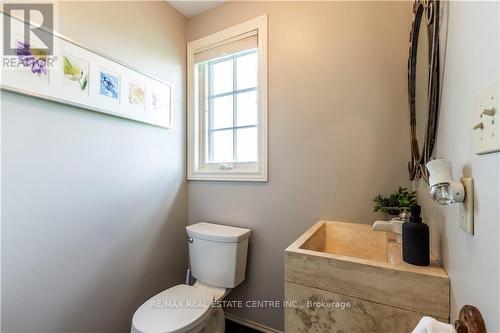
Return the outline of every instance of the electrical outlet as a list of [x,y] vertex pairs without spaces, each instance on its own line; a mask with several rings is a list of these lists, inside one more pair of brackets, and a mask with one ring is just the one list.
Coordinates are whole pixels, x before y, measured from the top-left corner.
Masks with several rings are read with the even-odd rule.
[[499,85],[497,82],[496,84],[482,92],[478,97],[476,101],[475,119],[473,125],[473,135],[474,147],[476,154],[486,154],[500,151],[500,121],[499,98]]
[[465,191],[465,199],[463,203],[459,204],[459,210],[460,226],[470,234],[473,235],[474,233],[474,195],[473,178],[462,178],[461,181],[464,187]]

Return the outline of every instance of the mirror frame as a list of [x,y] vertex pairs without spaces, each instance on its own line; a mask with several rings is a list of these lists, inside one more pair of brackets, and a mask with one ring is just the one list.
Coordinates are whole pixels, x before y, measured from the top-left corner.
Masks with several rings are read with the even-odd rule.
[[[410,115],[410,127],[411,159],[408,163],[409,178],[412,182],[415,179],[422,178],[428,183],[428,173],[425,166],[427,162],[431,159],[435,143],[437,127],[439,102],[440,80],[439,41],[439,0],[415,0],[413,6],[413,20],[410,35],[410,40],[408,64],[408,95]],[[425,127],[424,143],[419,143],[417,138],[415,101],[417,56],[419,32],[421,24],[426,24],[429,43],[428,69],[429,75],[427,98],[427,123]]]

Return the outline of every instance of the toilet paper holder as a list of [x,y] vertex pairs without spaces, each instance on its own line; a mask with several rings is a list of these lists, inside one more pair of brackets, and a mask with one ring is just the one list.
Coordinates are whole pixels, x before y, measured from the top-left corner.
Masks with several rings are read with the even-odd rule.
[[471,305],[464,305],[460,311],[459,319],[455,321],[455,330],[459,333],[486,333],[485,324],[479,309]]

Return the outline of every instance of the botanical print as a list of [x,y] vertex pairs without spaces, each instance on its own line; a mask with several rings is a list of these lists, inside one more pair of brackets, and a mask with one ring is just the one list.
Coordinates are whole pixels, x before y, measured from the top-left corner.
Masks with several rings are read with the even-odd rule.
[[151,90],[151,109],[154,111],[161,111],[161,110],[165,111],[168,106],[168,105],[170,98],[169,90],[167,89],[163,89],[163,91],[157,88]]
[[138,84],[131,82],[129,82],[129,95],[128,100],[129,98],[129,103],[135,105],[144,105],[145,94],[145,90],[144,87]]
[[119,77],[108,72],[101,71],[100,74],[100,88],[99,90],[101,95],[109,97],[116,99],[118,99],[119,95]]
[[30,68],[31,72],[40,76],[41,74],[46,75],[48,74],[47,63],[47,53],[36,49],[31,49],[30,44],[21,41],[17,41],[16,49],[16,53],[20,62],[21,62],[24,67]]
[[74,57],[67,55],[63,55],[63,62],[64,82],[73,86],[75,86],[81,91],[86,91],[88,94],[88,83],[89,67],[89,63]]
[[56,100],[69,105],[77,106],[94,111],[105,113],[167,128],[171,127],[171,86],[114,61],[110,58],[94,52],[58,36],[53,36],[56,43],[57,57],[49,51],[44,51],[45,44],[36,40],[24,41],[23,34],[15,34],[11,36],[14,49],[14,55],[8,58],[10,62],[2,67],[1,79],[2,89],[49,100]]
[[155,90],[154,89],[151,93],[151,104],[152,108],[154,111],[158,111],[160,109],[161,97],[159,91]]

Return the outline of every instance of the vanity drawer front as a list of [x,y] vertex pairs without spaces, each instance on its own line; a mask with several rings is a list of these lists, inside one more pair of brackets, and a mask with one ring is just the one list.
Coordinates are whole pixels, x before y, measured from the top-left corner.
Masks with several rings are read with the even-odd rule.
[[291,282],[378,303],[441,318],[449,318],[449,279],[439,276],[425,275],[405,270],[398,270],[351,261],[336,259],[327,254],[320,254],[309,255],[306,250],[302,253],[289,251],[285,253],[285,281]]
[[[287,305],[285,309],[285,332],[313,332],[384,333],[394,333],[411,332],[419,321],[423,314],[340,294],[287,282],[285,282],[285,301]],[[435,318],[446,323],[449,319]]]

